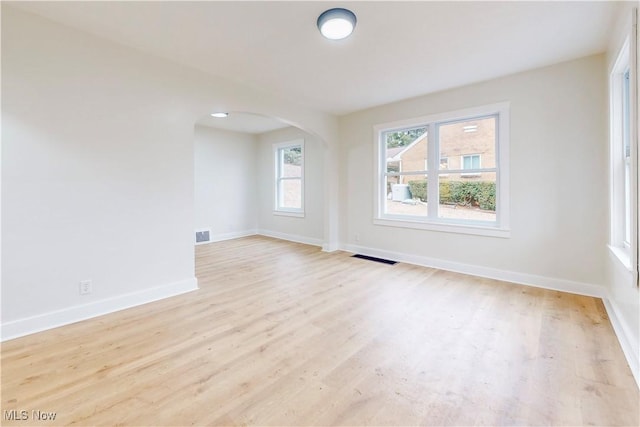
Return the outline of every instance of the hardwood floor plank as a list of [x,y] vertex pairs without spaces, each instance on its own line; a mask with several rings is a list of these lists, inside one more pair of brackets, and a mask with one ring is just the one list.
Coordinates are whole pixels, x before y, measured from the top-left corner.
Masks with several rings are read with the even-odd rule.
[[[346,253],[325,253],[312,246],[255,236],[196,247],[196,272],[200,287],[198,291],[3,343],[2,348],[2,425],[533,425],[639,425],[639,393],[600,300],[405,264],[388,265],[352,258]],[[29,411],[29,422],[5,419],[5,410]],[[31,410],[56,411],[54,421],[33,420]]]

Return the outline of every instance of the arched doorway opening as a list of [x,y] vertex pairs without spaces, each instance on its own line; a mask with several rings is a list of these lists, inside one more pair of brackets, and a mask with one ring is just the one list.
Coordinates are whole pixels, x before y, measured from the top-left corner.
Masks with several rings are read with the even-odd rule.
[[[197,243],[206,243],[258,234],[325,247],[326,235],[325,219],[326,213],[326,184],[325,179],[326,143],[322,138],[283,119],[249,112],[229,112],[228,117],[218,118],[208,115],[198,118],[194,126],[194,224]],[[303,171],[302,188],[302,212],[299,216],[277,210],[278,189],[277,180],[278,167],[275,147],[287,142],[301,142],[304,148]]]

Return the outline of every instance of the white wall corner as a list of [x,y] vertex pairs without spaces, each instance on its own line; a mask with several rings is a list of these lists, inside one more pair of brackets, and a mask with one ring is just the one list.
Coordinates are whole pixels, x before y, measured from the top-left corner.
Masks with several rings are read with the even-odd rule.
[[260,235],[293,242],[306,244],[314,246],[322,247],[323,243],[321,239],[306,236],[290,234],[273,231],[271,230],[259,229],[257,234]]
[[4,341],[51,329],[89,319],[163,299],[193,291],[198,289],[197,278],[193,277],[184,280],[160,286],[84,304],[4,323],[1,326],[0,341]]
[[615,333],[621,346],[637,385],[640,389],[640,360],[637,349],[640,349],[640,342],[638,342],[638,337],[631,333],[631,329],[628,325],[613,298],[602,298],[606,310]]
[[336,242],[326,242],[322,244],[322,251],[330,253],[333,252],[340,250],[342,245],[340,243]]

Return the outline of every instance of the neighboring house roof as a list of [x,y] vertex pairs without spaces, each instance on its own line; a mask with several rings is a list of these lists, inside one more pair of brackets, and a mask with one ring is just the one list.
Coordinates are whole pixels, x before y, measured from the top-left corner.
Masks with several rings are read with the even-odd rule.
[[410,144],[406,146],[402,147],[395,147],[387,150],[387,161],[399,161],[404,153],[410,149],[418,143],[427,137],[427,132],[426,132],[416,139]]
[[387,149],[387,160],[395,160],[396,155],[401,152],[407,147],[405,146],[398,146],[400,147],[396,147]]

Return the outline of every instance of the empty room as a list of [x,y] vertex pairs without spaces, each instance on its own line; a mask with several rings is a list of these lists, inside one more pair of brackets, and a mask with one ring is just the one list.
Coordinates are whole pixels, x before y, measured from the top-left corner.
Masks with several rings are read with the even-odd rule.
[[638,77],[637,1],[411,1],[153,1],[97,2],[1,1],[1,423],[10,426],[216,426],[239,425],[274,426],[640,426],[640,363]]

